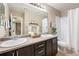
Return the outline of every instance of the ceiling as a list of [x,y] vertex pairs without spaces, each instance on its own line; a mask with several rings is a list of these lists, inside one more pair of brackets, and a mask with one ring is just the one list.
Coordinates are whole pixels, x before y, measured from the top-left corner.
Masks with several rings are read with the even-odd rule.
[[[68,11],[67,10],[79,7],[79,3],[45,3],[48,5],[62,12],[64,11]],[[19,4],[15,3],[12,4],[11,2],[10,4],[7,5],[12,9],[16,9],[20,12],[24,11],[24,8],[28,9],[26,8],[27,6],[22,3]],[[34,10],[33,9],[32,7],[31,10],[35,11],[35,12],[38,11],[34,9]],[[37,12],[36,14],[38,14]],[[22,7],[21,8],[21,6],[22,6]]]
[[19,12],[24,13],[24,10],[29,11],[35,15],[47,16],[47,14],[38,10],[28,6],[27,4],[21,3],[8,3],[9,9],[12,10]]
[[79,7],[79,3],[47,3],[47,4],[56,9],[60,11],[61,11],[61,12],[66,10],[66,11],[70,9]]

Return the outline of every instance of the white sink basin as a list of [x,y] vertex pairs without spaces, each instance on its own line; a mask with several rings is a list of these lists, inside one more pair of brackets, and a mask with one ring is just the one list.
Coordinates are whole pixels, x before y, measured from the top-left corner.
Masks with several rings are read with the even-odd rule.
[[1,43],[0,46],[1,47],[12,47],[23,43],[27,41],[27,39],[25,38],[19,38],[15,39],[12,39]]

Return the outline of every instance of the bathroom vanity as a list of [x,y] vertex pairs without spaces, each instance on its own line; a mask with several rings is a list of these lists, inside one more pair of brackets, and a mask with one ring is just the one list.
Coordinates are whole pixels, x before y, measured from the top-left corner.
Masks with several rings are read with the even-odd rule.
[[0,56],[55,56],[57,53],[57,36],[55,35],[43,35],[43,36],[35,38],[26,37],[24,38],[27,38],[28,41],[16,46],[10,47],[0,47]]

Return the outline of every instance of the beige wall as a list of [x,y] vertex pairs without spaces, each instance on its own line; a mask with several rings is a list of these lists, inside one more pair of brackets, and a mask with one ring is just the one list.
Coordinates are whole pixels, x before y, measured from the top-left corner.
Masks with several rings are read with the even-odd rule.
[[22,17],[24,16],[22,12],[19,12],[14,9],[10,9],[9,13],[10,11],[10,15],[12,13],[13,16],[17,16]]
[[5,8],[3,4],[4,3],[0,3],[0,15],[4,15],[5,13]]
[[[48,15],[48,32],[51,33],[52,31],[51,25],[56,25],[55,24],[55,17],[57,16],[61,16],[61,12],[59,11],[54,8],[47,5]],[[53,24],[51,24],[51,23],[52,23]]]
[[66,16],[67,16],[68,12],[69,11],[64,10],[66,11],[61,12],[61,17]]

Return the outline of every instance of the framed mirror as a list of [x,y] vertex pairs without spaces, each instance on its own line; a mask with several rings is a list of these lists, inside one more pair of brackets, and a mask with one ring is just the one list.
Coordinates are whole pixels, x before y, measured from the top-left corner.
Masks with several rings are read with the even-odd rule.
[[28,29],[28,33],[31,34],[31,33],[35,33],[36,35],[39,34],[39,29],[40,31],[39,26],[37,23],[29,23]]

